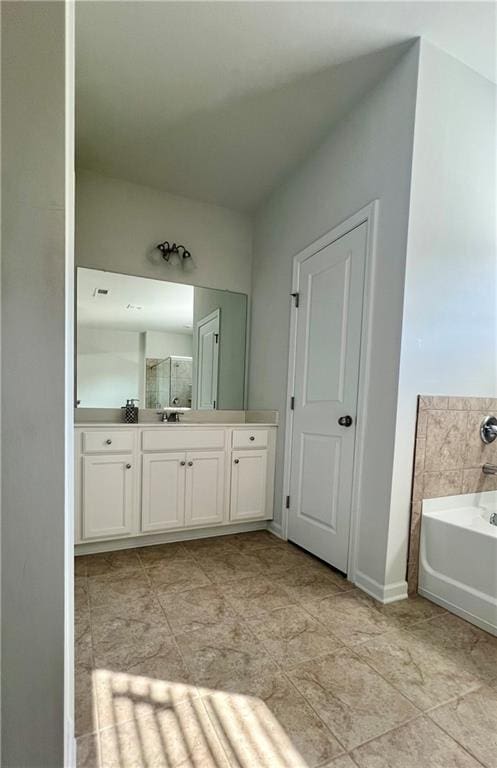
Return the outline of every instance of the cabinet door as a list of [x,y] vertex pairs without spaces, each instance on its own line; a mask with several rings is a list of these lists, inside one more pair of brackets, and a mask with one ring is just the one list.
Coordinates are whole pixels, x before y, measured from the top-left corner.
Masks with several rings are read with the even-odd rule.
[[119,537],[131,533],[134,493],[135,469],[130,456],[106,456],[83,456],[82,461],[82,533],[84,539],[89,539],[107,537]]
[[185,453],[160,453],[158,454],[143,454],[142,459],[142,523],[141,528],[143,532],[161,531],[184,526],[185,472]]
[[224,518],[224,509],[225,487],[224,483],[225,471],[225,451],[214,452],[201,451],[187,453],[186,480],[185,526],[199,526],[222,522]]
[[230,518],[233,522],[265,517],[266,511],[267,450],[240,450],[232,452],[231,477],[231,495]]

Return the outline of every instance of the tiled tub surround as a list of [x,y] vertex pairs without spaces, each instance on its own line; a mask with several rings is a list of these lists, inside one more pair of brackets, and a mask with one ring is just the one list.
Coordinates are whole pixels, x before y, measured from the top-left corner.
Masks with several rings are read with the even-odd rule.
[[410,537],[408,566],[408,582],[410,595],[417,591],[422,499],[497,490],[497,476],[484,475],[481,470],[484,463],[497,463],[497,441],[486,446],[480,439],[480,424],[487,415],[497,415],[497,398],[490,398],[435,396],[419,396],[411,509]]
[[329,768],[497,768],[497,640],[420,597],[384,606],[374,601],[320,561],[265,531],[76,558],[76,720],[79,768]]

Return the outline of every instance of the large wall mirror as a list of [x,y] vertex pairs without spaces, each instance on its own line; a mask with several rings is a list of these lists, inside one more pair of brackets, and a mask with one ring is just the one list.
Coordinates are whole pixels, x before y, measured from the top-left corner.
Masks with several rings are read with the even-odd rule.
[[141,408],[181,408],[238,410],[244,407],[247,306],[247,296],[243,294],[78,267],[77,276],[77,406],[83,408],[118,408],[131,398],[137,399]]

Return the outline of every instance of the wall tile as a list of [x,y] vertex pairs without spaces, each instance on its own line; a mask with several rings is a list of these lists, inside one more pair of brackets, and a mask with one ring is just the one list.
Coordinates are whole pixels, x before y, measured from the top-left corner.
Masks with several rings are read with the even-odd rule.
[[448,402],[449,398],[446,396],[420,396],[419,401],[419,410],[431,410],[435,409],[440,410],[446,410],[448,407]]
[[466,441],[466,433],[467,415],[466,411],[430,410],[428,415],[424,467],[425,471],[446,470],[462,467]]
[[437,472],[424,472],[423,497],[425,499],[446,496],[457,495],[462,493],[463,475],[463,468],[454,470],[445,470]]
[[477,467],[478,468],[464,469],[463,472],[463,481],[462,492],[463,494],[474,493],[497,490],[497,475],[486,475],[482,473],[481,468]]
[[418,437],[416,440],[415,450],[415,454],[414,469],[415,476],[418,476],[422,474],[425,468],[425,461],[426,439],[425,437]]

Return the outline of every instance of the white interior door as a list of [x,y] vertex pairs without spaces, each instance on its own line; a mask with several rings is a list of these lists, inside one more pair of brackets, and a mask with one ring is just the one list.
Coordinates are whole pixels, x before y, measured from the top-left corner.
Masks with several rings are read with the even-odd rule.
[[313,254],[300,264],[298,274],[299,305],[297,311],[294,404],[290,483],[289,539],[341,570],[347,573],[359,371],[367,225],[363,223],[336,241]]
[[197,351],[197,409],[216,409],[218,402],[218,367],[219,345],[220,310],[218,309],[198,321],[196,328],[197,341],[196,345]]

